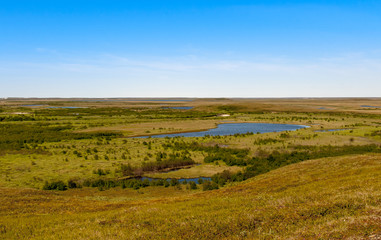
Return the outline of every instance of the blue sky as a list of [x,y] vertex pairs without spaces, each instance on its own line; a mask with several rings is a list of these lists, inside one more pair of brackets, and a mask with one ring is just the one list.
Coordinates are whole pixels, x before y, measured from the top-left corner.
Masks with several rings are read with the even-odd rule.
[[0,0],[0,97],[302,97],[381,97],[381,1],[364,0],[360,1],[249,1],[207,0],[149,1],[57,0],[53,1],[31,0]]

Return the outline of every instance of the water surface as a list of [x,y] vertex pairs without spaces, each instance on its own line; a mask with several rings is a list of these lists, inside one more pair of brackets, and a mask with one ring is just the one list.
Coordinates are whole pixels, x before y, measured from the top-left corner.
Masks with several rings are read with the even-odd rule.
[[181,133],[146,136],[140,138],[146,138],[150,137],[154,138],[175,137],[203,137],[207,135],[214,136],[222,136],[238,134],[243,134],[251,132],[254,133],[266,133],[271,132],[292,131],[308,127],[310,126],[299,125],[281,124],[259,123],[228,123],[224,124],[219,124],[217,128],[211,129],[205,131],[193,132]]
[[368,108],[381,108],[381,106],[375,106],[365,105],[361,105],[361,107]]

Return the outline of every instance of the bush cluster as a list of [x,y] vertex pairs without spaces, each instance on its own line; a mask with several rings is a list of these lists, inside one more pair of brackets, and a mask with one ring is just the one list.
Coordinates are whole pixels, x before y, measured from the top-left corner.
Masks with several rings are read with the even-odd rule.
[[60,180],[58,181],[48,182],[46,181],[43,187],[43,190],[58,190],[63,191],[68,189],[68,185],[62,181]]

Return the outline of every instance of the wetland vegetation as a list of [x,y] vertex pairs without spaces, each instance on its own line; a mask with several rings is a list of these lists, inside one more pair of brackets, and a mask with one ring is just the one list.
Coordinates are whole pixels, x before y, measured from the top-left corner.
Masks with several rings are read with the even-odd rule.
[[[129,237],[140,239],[154,238],[157,232],[161,238],[235,238],[328,238],[335,239],[368,237],[381,232],[378,215],[381,211],[381,108],[368,109],[361,106],[380,106],[380,99],[266,99],[117,99],[113,100],[91,99],[43,99],[9,99],[0,101],[0,189],[1,193],[0,238],[38,238],[42,232],[49,238],[74,238],[81,225],[86,224],[89,228],[81,234],[83,239],[99,237],[115,239]],[[229,126],[236,129],[225,131],[220,130]],[[164,219],[171,219],[169,224],[160,223]],[[182,222],[186,225],[175,226],[175,222]],[[58,222],[63,224],[56,229]]]

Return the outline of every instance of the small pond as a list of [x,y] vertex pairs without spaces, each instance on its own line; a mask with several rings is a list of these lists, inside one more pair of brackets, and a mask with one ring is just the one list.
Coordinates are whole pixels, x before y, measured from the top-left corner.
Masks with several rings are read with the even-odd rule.
[[150,137],[154,138],[175,137],[203,137],[207,135],[214,136],[222,136],[238,134],[243,134],[251,132],[254,133],[266,133],[271,132],[292,131],[308,127],[310,126],[299,125],[281,124],[259,123],[227,123],[223,124],[219,124],[217,128],[211,129],[205,131],[193,132],[182,133],[168,134],[155,135],[149,136],[143,136],[139,138],[146,138]]
[[361,107],[368,108],[381,108],[381,106],[375,106],[365,105],[361,105]]

